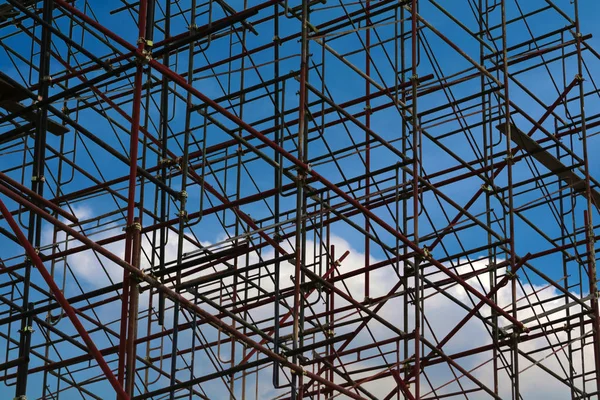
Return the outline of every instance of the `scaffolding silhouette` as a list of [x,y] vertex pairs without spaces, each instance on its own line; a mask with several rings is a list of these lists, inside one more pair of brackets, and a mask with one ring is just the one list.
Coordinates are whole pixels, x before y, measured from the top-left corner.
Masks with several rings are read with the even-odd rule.
[[600,203],[597,157],[600,95],[596,80],[600,57],[588,24],[598,6],[584,0],[342,0],[174,1],[6,0],[0,7],[0,361],[0,397],[20,399],[334,399],[482,399],[599,398],[600,380],[600,335],[594,222]]

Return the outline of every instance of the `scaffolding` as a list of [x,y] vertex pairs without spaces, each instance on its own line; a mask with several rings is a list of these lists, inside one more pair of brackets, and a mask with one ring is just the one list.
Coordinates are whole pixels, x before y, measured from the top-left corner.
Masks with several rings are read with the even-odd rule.
[[600,205],[600,165],[594,156],[600,130],[600,91],[596,82],[600,58],[593,36],[599,7],[585,0],[243,0],[143,0],[133,1],[5,0],[0,6],[0,387],[2,399],[336,399],[592,399],[600,397],[600,335],[594,221]]

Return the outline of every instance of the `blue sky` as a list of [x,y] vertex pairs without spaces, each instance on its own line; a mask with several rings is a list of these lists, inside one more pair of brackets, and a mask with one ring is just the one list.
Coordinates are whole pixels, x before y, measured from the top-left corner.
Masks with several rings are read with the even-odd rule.
[[[325,62],[327,89],[334,102],[341,103],[364,95],[364,80],[329,53],[322,55],[320,45],[310,42],[311,61],[319,65]],[[127,174],[127,166],[97,147],[70,133],[64,144],[69,158],[77,151],[74,162],[96,176],[108,180]],[[478,43],[427,1],[421,1],[421,14],[430,23],[472,57],[478,57]],[[127,154],[128,134],[93,111],[87,110],[78,115],[80,123],[115,148]],[[97,2],[92,5],[95,17],[131,43],[138,39],[133,17],[127,11],[113,15],[109,12],[119,6],[120,2]],[[272,167],[246,154],[245,171],[241,178],[240,196],[247,196],[273,186]],[[517,23],[509,31],[508,46],[529,38],[529,30],[537,36],[564,26],[566,20],[550,10],[532,18],[528,27]],[[194,87],[212,98],[223,96],[223,89],[233,91],[240,87],[240,73],[234,73],[228,80],[225,65],[216,69],[216,77],[208,70],[199,75],[205,77],[194,82]],[[424,29],[424,35],[441,64],[441,74],[448,76],[470,67],[469,63],[430,31]],[[519,76],[520,80],[546,104],[551,104],[558,95],[546,72],[539,69]],[[401,132],[401,118],[393,107],[374,114],[371,128],[388,141],[397,140]],[[245,87],[252,86],[273,77],[272,52],[266,51],[253,55],[253,62],[262,67],[244,72]],[[352,140],[364,141],[364,132],[350,123],[346,127],[339,125],[324,131],[333,150],[347,147]],[[422,163],[428,175],[457,163],[430,141],[425,140]],[[517,219],[517,255],[548,249],[548,243]],[[213,243],[224,239],[226,234],[218,219],[220,214],[206,217],[191,230],[201,241]],[[482,184],[477,177],[442,188],[443,192],[463,206]],[[561,234],[549,208],[540,207],[525,214],[553,239]],[[267,97],[244,104],[243,119],[250,122],[258,121],[273,114],[272,101]],[[113,200],[105,196],[91,199],[76,205],[77,212],[89,217],[100,215],[115,208]],[[595,1],[580,0],[582,33],[598,34],[596,21],[600,7]],[[380,47],[371,51],[381,77],[373,70],[374,81],[391,85],[396,73]],[[194,60],[197,67],[229,56],[228,39],[219,39]],[[280,47],[281,74],[298,69],[300,48],[295,40]],[[332,231],[358,252],[364,251],[363,235],[341,222],[333,226]],[[511,83],[512,101],[538,119],[545,111],[524,92]],[[476,21],[466,1],[445,2],[441,4],[460,19],[469,29],[474,30]],[[442,143],[468,162],[476,158],[464,135],[456,135]],[[209,183],[233,198],[236,194],[235,173],[216,172]],[[352,34],[339,39],[327,38],[327,43],[339,53],[349,53],[361,46],[357,34]],[[269,42],[274,34],[271,22],[259,25],[260,36],[246,35],[246,46],[250,49]],[[357,156],[340,159],[340,165],[346,179],[364,174],[364,167]],[[556,280],[562,276],[559,256],[552,256],[534,265]],[[474,248],[487,242],[483,229],[473,228],[459,236],[467,248]],[[426,195],[426,209],[438,230],[446,225],[443,211],[430,195]],[[398,160],[388,149],[376,148],[372,153],[372,169],[382,168]],[[6,44],[27,58],[32,50],[30,41],[22,34],[4,40]],[[286,111],[298,105],[298,82],[291,78],[286,84],[284,99]],[[169,125],[171,132],[180,132],[184,125],[184,102],[176,100],[175,112]],[[449,102],[442,92],[425,96],[418,102],[421,110]],[[312,13],[311,21],[316,25],[340,15],[343,11],[338,7]],[[2,152],[2,169],[21,165],[24,152]],[[90,186],[88,179],[76,174],[74,179],[60,186],[66,192]],[[342,181],[342,175],[331,163],[315,168],[333,182]],[[282,18],[279,37],[284,37],[299,30],[298,20]],[[468,83],[455,86],[451,93],[457,98],[477,93],[479,86]],[[108,54],[108,49],[86,32],[85,47],[102,56]],[[241,208],[256,219],[270,215],[266,205],[258,203]],[[219,143],[230,138],[220,130],[211,125],[206,138],[207,145]],[[190,212],[197,211],[201,204],[201,193],[198,187],[188,187]],[[0,69],[16,79],[20,77],[6,52],[0,59]],[[434,137],[460,127],[455,121],[427,129]],[[515,179],[531,178],[530,166],[522,162],[515,166]],[[424,76],[434,71],[422,48],[419,76]],[[191,123],[198,127],[193,136],[198,141],[203,140],[202,115],[194,114]],[[175,71],[184,72],[188,57],[183,53],[170,64]],[[184,32],[190,21],[180,17],[173,20],[172,33]],[[564,85],[561,66],[555,63],[549,66],[560,89]],[[323,154],[326,150],[322,142],[316,139],[309,146],[309,155]],[[155,94],[147,114],[157,122],[159,95]],[[346,59],[364,71],[364,55],[349,55]],[[376,30],[382,38],[391,37],[395,25],[383,25]],[[444,243],[449,253],[460,252],[460,246],[451,236]],[[541,0],[521,3],[524,14],[545,3]],[[517,206],[540,197],[539,189],[519,198]],[[80,291],[67,273],[65,290],[72,295]],[[589,96],[587,112],[594,115],[598,107],[598,97]],[[576,207],[575,224],[580,227],[583,202],[579,196]],[[585,59],[590,71],[597,70],[599,61],[588,53]],[[110,117],[127,129],[130,123],[113,111],[109,111]],[[22,251],[3,240],[7,258]],[[308,81],[321,91],[320,77],[312,70]],[[572,60],[567,64],[566,83],[570,82],[576,71]],[[81,283],[83,290],[93,290],[99,283],[83,278]],[[372,245],[372,258],[383,259],[387,256],[378,246]],[[556,4],[572,15],[570,0],[556,0]],[[424,215],[421,219],[421,233],[430,234],[431,227]],[[181,143],[171,137],[168,147],[179,155]],[[385,242],[394,245],[395,241],[381,229],[374,228]],[[154,188],[148,184],[144,193],[150,205],[154,195]],[[592,156],[590,164],[592,175],[597,174],[600,163]],[[391,217],[383,207],[376,212],[388,222],[393,222]],[[127,86],[121,84],[108,87],[113,95]],[[110,225],[117,231],[124,222],[120,216]],[[444,208],[451,220],[457,212],[445,203]],[[55,60],[51,67],[53,76],[63,69]],[[348,108],[351,113],[363,111],[364,103]],[[49,143],[57,149],[60,140],[49,134]],[[96,393],[110,394],[105,384],[99,384]],[[586,72],[586,91],[592,90],[594,84]],[[204,206],[217,203],[212,196],[205,195]],[[474,207],[474,213],[482,212],[484,203],[480,200]],[[594,153],[598,140],[596,135],[590,141],[590,149]],[[55,23],[63,30],[68,28],[63,17]],[[592,37],[587,43],[598,49],[598,37]],[[292,207],[293,197],[283,201],[283,209]],[[215,8],[214,20],[224,17],[223,11]],[[518,10],[511,5],[508,18],[516,17]],[[231,47],[232,54],[242,51],[239,42]],[[237,10],[244,8],[241,1],[229,2]],[[529,274],[534,285],[544,282],[533,274]],[[240,60],[230,64],[233,71],[242,67]],[[260,131],[271,127],[268,123],[254,125]],[[48,194],[58,186],[49,178]],[[156,164],[156,155],[147,158],[149,167]],[[371,103],[375,107],[388,99],[381,97]],[[181,188],[179,178],[174,178],[170,185]],[[530,129],[520,116],[514,122]],[[12,394],[13,388],[0,388],[0,393]],[[503,173],[496,184],[504,186],[506,177]],[[66,48],[57,40],[58,49],[64,56]],[[151,125],[148,130],[157,138],[157,127]],[[501,214],[501,204],[494,200],[493,207]],[[71,333],[71,326],[65,321],[60,326]],[[50,161],[49,170],[56,170],[57,161]],[[104,317],[108,318],[115,309],[106,308]],[[32,377],[32,388],[36,387],[39,374]],[[196,24],[201,25],[208,21],[204,14]],[[219,118],[227,127],[234,128],[233,123]],[[97,337],[102,346],[110,344],[106,339]],[[444,258],[444,254],[440,248],[433,256]],[[131,115],[131,105],[124,104],[123,109]],[[285,149],[294,150],[294,144],[289,140]],[[20,179],[20,173],[15,169],[10,176]],[[234,215],[227,213],[226,221],[231,224]],[[64,355],[78,354],[65,347]],[[392,46],[388,43],[385,49],[393,56]],[[474,129],[472,133],[480,140],[480,130]],[[543,126],[553,130],[553,120]],[[330,121],[337,117],[332,113],[324,121]],[[348,5],[349,12],[357,9],[357,5]],[[363,224],[363,218],[354,218],[354,222]],[[538,140],[544,136],[539,132],[533,136]],[[28,85],[36,82],[34,72]],[[172,218],[176,211],[174,205],[169,214]],[[89,154],[93,154],[97,166],[92,163]],[[477,115],[465,120],[475,122]],[[496,223],[495,228],[499,232],[503,228]],[[82,32],[75,27],[75,37]],[[73,107],[76,100],[70,100],[69,107]],[[294,133],[295,125],[286,134]],[[573,145],[580,152],[580,143]],[[247,60],[243,68],[251,67]],[[308,101],[317,100],[311,94]],[[191,151],[201,148],[196,144]],[[158,33],[155,42],[162,38]],[[317,138],[313,132],[309,138]],[[498,19],[497,11],[492,17]],[[259,4],[253,1],[248,6]]]

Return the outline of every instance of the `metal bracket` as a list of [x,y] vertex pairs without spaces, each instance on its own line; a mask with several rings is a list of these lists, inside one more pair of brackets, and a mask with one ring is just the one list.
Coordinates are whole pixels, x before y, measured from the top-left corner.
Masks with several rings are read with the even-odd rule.
[[142,226],[141,223],[137,222],[135,222],[133,223],[127,227],[127,230],[135,230],[140,231],[142,230]]
[[427,246],[423,246],[423,250],[422,248],[423,254],[423,258],[430,260],[432,258],[432,254],[428,247]]
[[495,192],[494,188],[490,185],[482,184],[481,187],[482,190],[487,193],[493,193]]
[[180,210],[176,215],[180,218],[182,218],[185,222],[189,221],[188,214],[189,213],[185,210]]
[[418,74],[413,74],[410,79],[416,86],[420,86],[420,83]]
[[32,326],[25,326],[22,330],[18,331],[25,334],[27,333],[31,334],[35,332],[35,331]]
[[148,47],[153,47],[153,41],[151,40],[146,40],[145,38],[141,37],[139,37],[137,41],[138,44],[143,44]]

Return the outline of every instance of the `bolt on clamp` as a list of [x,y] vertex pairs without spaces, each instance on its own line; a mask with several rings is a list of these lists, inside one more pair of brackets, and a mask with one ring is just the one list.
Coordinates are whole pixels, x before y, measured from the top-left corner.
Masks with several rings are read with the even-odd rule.
[[187,222],[189,220],[188,218],[188,214],[186,210],[180,210],[176,215],[181,218],[185,221]]
[[137,222],[134,222],[125,229],[130,230],[135,230],[140,231],[142,230],[142,226],[141,223]]
[[424,246],[422,250],[423,252],[423,257],[426,259],[431,259],[432,257],[432,256],[431,252],[427,246]]
[[307,371],[302,368],[301,371],[301,373],[296,372],[294,369],[290,368],[290,373],[293,375],[307,375]]
[[142,37],[139,37],[137,41],[138,44],[143,44],[148,47],[152,47],[153,46],[153,42],[152,40],[148,40]]
[[482,183],[481,188],[484,192],[490,193],[493,193],[494,191],[493,187],[490,185],[483,184]]

